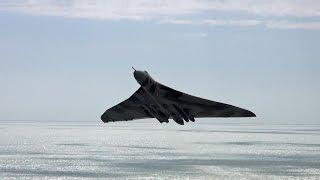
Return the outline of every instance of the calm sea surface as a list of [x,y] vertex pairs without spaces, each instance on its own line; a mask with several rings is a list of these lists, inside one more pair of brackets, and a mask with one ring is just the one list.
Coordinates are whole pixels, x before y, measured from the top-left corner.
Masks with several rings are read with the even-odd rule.
[[160,124],[152,120],[103,124],[99,122],[92,123],[60,122],[41,123],[35,122],[0,122],[0,179],[103,179],[107,178],[114,179],[293,179],[320,179],[320,125],[297,124],[293,125],[278,124],[232,123],[229,119],[228,123],[219,122],[201,121],[184,126],[180,126],[173,123],[165,124]]

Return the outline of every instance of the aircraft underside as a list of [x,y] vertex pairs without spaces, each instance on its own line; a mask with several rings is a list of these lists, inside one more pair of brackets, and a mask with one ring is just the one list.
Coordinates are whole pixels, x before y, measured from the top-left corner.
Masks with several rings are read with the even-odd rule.
[[141,86],[130,98],[107,110],[102,114],[101,118],[103,122],[108,123],[106,122],[124,121],[148,118],[156,118],[161,123],[165,122],[168,123],[169,119],[173,119],[178,124],[182,125],[186,122],[194,122],[195,118],[212,117],[255,117],[255,114],[250,111],[231,105],[204,99],[183,93],[161,84],[152,79],[150,75],[146,72],[139,71],[135,71],[134,75],[137,81]]

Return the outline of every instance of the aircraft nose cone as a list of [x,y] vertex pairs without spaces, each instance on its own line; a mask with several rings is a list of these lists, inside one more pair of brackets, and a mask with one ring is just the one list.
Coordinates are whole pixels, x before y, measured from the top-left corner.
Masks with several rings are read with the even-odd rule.
[[137,82],[141,85],[146,81],[147,77],[145,73],[141,71],[135,71],[134,74],[134,76]]

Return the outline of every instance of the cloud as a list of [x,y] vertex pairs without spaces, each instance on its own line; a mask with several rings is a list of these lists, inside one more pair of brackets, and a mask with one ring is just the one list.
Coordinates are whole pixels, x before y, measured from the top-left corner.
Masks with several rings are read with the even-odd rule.
[[[304,29],[319,29],[317,22],[311,23],[292,23],[285,21],[270,21],[270,19],[279,18],[283,18],[287,19],[300,17],[301,18],[320,18],[320,0],[226,0],[136,0],[2,0],[0,3],[0,10],[23,13],[42,16],[60,16],[72,18],[81,18],[107,20],[116,21],[120,20],[143,21],[152,21],[164,24],[197,25],[220,26],[256,26],[262,24],[269,28]],[[222,13],[235,17],[228,19],[212,19],[212,13]],[[237,17],[240,14],[248,16],[253,18],[242,20]],[[189,17],[189,19],[181,19],[184,17]],[[269,21],[268,23],[263,21]]]
[[242,20],[221,19],[213,19],[195,20],[177,19],[165,19],[158,22],[161,24],[167,24],[186,25],[199,25],[218,26],[253,26],[261,24],[261,21],[259,20],[252,20],[248,19]]
[[200,33],[184,33],[180,35],[183,37],[189,37],[194,38],[192,37],[197,38],[203,38],[207,37],[207,34],[202,32],[198,32]]
[[158,23],[165,24],[187,25],[202,26],[218,26],[216,27],[222,26],[241,27],[245,27],[252,26],[250,27],[259,26],[265,26],[266,28],[277,29],[297,29],[316,30],[320,30],[320,22],[292,22],[288,21],[270,20],[261,20],[245,19],[241,20],[223,19],[209,19],[197,21],[197,20],[169,19],[164,20]]
[[261,24],[261,21],[259,20],[253,20],[249,19],[241,20],[226,20],[208,19],[209,20],[204,20],[199,23],[201,24],[213,26],[255,26]]
[[208,11],[241,12],[258,15],[269,16],[286,16],[309,17],[316,17],[320,16],[320,1],[316,0],[244,0],[210,0],[212,1],[204,0],[130,0],[2,0],[0,3],[0,9],[5,10],[15,11],[41,15],[50,15],[74,17],[94,18],[103,19],[110,19],[114,20],[121,19],[131,19],[136,20],[159,16],[176,15],[182,15],[199,13]]
[[198,25],[200,24],[195,22],[195,21],[183,19],[172,19],[169,18],[161,20],[157,23],[162,24],[169,24],[184,25]]
[[320,22],[312,22],[294,23],[286,21],[270,21],[265,23],[268,28],[281,29],[299,29],[316,30],[320,30]]

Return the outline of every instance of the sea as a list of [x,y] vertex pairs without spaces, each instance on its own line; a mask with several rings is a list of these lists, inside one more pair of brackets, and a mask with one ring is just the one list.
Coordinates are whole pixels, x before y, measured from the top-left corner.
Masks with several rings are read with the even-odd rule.
[[320,179],[320,124],[290,124],[236,121],[236,119],[230,120],[198,120],[194,123],[190,122],[183,126],[178,125],[173,122],[160,124],[153,119],[124,122],[103,123],[98,120],[90,122],[75,122],[71,121],[61,122],[35,121],[0,121],[0,179],[135,179],[268,179]]

